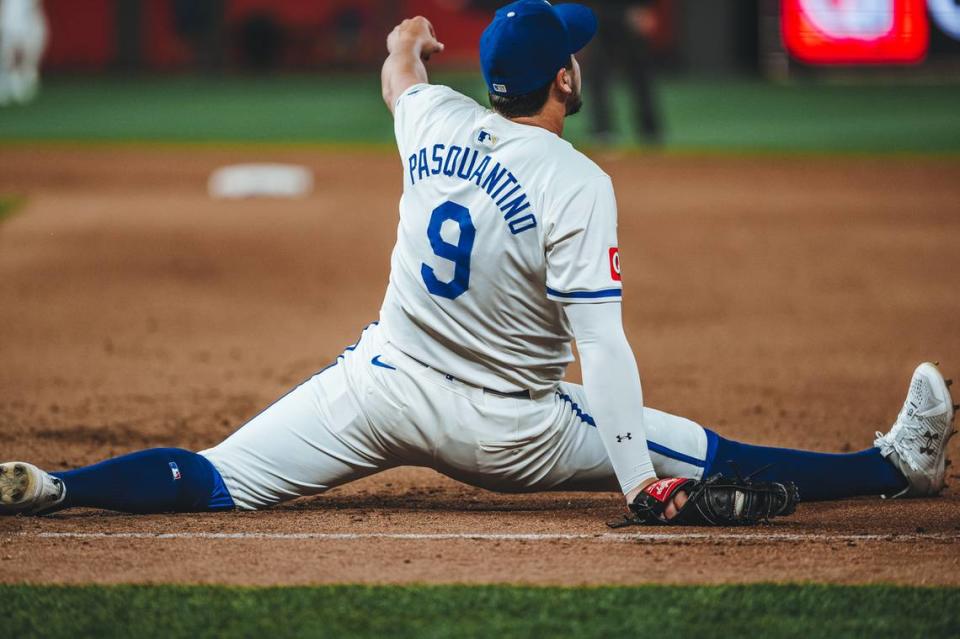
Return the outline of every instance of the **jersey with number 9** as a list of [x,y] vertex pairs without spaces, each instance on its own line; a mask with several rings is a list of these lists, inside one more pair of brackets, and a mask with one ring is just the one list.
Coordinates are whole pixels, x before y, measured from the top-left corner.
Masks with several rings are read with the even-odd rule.
[[572,357],[571,334],[560,304],[619,302],[622,296],[616,230],[616,205],[610,178],[585,156],[547,129],[511,122],[445,86],[421,84],[410,87],[398,100],[395,112],[395,134],[405,173],[397,241],[392,255],[390,280],[381,312],[381,329],[395,346],[421,362],[469,383],[506,392],[521,390],[544,392],[556,387]]

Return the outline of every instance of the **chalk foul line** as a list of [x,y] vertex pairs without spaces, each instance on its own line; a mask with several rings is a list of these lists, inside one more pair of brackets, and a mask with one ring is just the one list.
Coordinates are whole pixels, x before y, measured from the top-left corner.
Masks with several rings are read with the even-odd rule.
[[291,533],[266,532],[20,532],[16,536],[46,539],[78,539],[219,540],[306,540],[339,541],[388,540],[413,541],[505,541],[538,542],[575,541],[609,543],[639,542],[652,543],[730,541],[768,543],[773,542],[790,543],[813,542],[870,542],[883,541],[896,542],[919,541],[960,542],[960,534],[938,533],[880,534],[783,533],[769,532],[724,533],[702,532],[616,533],[581,534],[573,533],[361,533],[335,533],[313,532]]

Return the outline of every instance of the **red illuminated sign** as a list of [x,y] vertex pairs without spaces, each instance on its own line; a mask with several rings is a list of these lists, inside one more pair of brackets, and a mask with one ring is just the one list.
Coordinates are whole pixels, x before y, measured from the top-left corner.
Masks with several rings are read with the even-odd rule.
[[781,0],[781,26],[783,39],[790,56],[809,64],[916,63],[923,59],[927,51],[929,35],[925,0]]

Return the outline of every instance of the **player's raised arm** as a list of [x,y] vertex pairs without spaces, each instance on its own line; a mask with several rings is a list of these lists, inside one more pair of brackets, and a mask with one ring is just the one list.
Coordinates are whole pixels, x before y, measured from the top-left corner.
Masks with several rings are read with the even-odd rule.
[[383,99],[392,114],[398,98],[405,90],[414,85],[428,82],[427,72],[424,63],[432,54],[444,51],[444,45],[436,39],[432,25],[425,17],[419,16],[404,20],[391,31],[387,38],[387,47],[389,54],[384,63],[381,71],[382,91]]

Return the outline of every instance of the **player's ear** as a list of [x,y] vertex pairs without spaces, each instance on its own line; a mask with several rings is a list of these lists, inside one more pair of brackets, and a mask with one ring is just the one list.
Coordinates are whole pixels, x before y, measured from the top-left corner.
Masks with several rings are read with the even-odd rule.
[[565,95],[573,94],[574,90],[574,85],[571,70],[564,68],[560,68],[556,74],[554,84],[555,88]]

